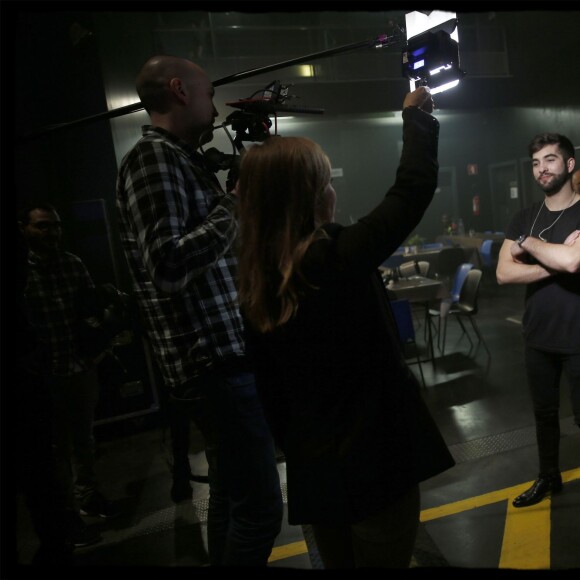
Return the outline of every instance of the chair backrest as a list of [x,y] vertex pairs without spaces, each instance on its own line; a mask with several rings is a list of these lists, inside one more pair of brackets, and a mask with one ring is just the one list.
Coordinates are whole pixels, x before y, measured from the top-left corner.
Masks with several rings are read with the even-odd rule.
[[430,267],[431,266],[430,262],[424,260],[422,261],[418,261],[417,264],[419,270],[419,274],[422,276],[427,277],[429,273]]
[[473,268],[468,271],[462,287],[458,303],[458,307],[463,311],[475,315],[478,311],[478,299],[480,284],[483,271],[477,268]]
[[402,277],[407,277],[418,274],[418,266],[416,261],[409,261],[403,263],[399,268],[399,272]]
[[479,251],[482,259],[483,264],[485,267],[492,268],[494,265],[495,261],[492,255],[492,251],[493,239],[487,239],[482,241]]
[[474,264],[468,262],[464,262],[458,266],[454,277],[451,292],[451,303],[458,303],[461,295],[462,288],[466,279],[468,272],[474,268]]
[[400,340],[402,344],[415,341],[415,332],[412,311],[410,302],[406,299],[401,299],[397,300],[393,300],[390,302],[395,320],[396,320]]
[[412,261],[408,261],[403,263],[399,268],[400,275],[403,277],[408,277],[414,275],[418,275],[422,276],[427,277],[429,270],[431,264],[427,261],[418,261],[414,260]]
[[446,247],[440,250],[437,261],[437,275],[441,278],[451,279],[454,275],[459,265],[465,262],[466,260],[465,252],[463,248],[455,247]]

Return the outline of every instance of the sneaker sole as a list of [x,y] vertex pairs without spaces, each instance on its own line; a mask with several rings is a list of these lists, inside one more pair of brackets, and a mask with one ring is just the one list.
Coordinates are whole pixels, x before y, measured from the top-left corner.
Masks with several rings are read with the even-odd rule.
[[96,538],[80,543],[76,543],[72,540],[72,546],[75,548],[81,548],[90,546],[98,543],[102,541],[102,537],[101,536],[97,536]]
[[79,511],[82,516],[93,517],[99,517],[105,519],[111,519],[116,517],[121,514],[114,513],[116,514],[104,514],[92,512],[88,512],[84,510],[79,510]]

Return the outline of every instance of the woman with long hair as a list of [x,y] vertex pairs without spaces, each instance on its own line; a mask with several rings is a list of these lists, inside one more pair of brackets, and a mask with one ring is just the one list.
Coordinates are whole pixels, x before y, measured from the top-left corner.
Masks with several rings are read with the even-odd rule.
[[423,86],[406,95],[403,105],[403,148],[395,182],[378,206],[355,224],[345,227],[334,222],[336,195],[331,183],[331,162],[319,145],[306,138],[272,136],[244,153],[236,190],[240,201],[239,301],[245,319],[247,348],[255,370],[258,389],[272,432],[286,460],[289,524],[310,524],[325,568],[382,567],[409,567],[419,523],[420,500],[418,483],[453,466],[453,461],[421,398],[418,383],[403,360],[386,292],[377,268],[407,238],[420,221],[437,187],[439,122],[431,115],[433,104],[429,90]]

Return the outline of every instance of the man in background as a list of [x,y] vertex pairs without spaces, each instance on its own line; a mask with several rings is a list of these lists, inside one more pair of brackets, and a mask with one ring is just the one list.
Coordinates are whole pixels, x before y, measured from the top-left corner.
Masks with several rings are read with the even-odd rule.
[[[28,246],[28,276],[25,292],[26,303],[31,321],[46,355],[46,364],[41,370],[51,395],[53,419],[53,439],[58,481],[62,487],[67,509],[67,525],[70,542],[77,547],[88,546],[101,540],[101,536],[95,528],[86,524],[80,516],[114,517],[117,513],[113,505],[99,492],[95,470],[95,443],[93,433],[94,417],[99,395],[99,386],[96,362],[81,351],[79,331],[84,319],[96,313],[95,284],[80,257],[61,249],[62,229],[60,215],[50,203],[34,202],[23,209],[20,216],[20,227]],[[40,480],[36,485],[45,485]]]
[[573,253],[578,254],[577,232],[580,228],[580,195],[572,187],[572,176],[575,166],[575,154],[573,145],[567,137],[553,133],[543,133],[534,137],[529,145],[529,154],[532,160],[534,178],[545,194],[544,199],[518,212],[513,218],[506,231],[506,238],[500,250],[496,273],[499,284],[526,284],[525,309],[522,325],[525,348],[525,365],[534,411],[539,462],[539,475],[531,487],[514,499],[513,505],[518,508],[536,504],[549,494],[561,491],[562,483],[559,461],[560,427],[559,416],[561,376],[565,375],[569,384],[575,422],[580,427],[580,276],[567,255]]

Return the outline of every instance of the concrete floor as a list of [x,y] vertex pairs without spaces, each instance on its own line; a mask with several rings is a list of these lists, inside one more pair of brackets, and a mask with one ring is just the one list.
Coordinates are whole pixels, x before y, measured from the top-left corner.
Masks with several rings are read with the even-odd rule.
[[[486,276],[480,296],[479,326],[492,355],[490,361],[483,347],[469,354],[469,345],[453,320],[449,324],[445,357],[437,359],[435,369],[431,363],[422,363],[427,387],[422,392],[458,464],[454,468],[422,484],[422,522],[412,567],[417,568],[441,567],[475,569],[548,569],[561,571],[580,568],[580,430],[573,424],[567,385],[563,385],[561,396],[561,466],[565,483],[563,492],[531,508],[516,510],[511,507],[511,499],[528,487],[538,474],[533,417],[524,374],[520,320],[523,310],[523,287],[499,287]],[[74,551],[74,567],[93,567],[106,573],[105,567],[206,567],[205,537],[208,485],[193,482],[194,500],[175,504],[170,500],[169,435],[153,414],[96,427],[98,454],[97,468],[106,495],[124,508],[124,513],[112,521],[85,518],[90,525],[98,526],[104,539],[99,544]],[[288,570],[322,568],[308,527],[283,525],[269,567]],[[17,537],[21,564],[27,565],[37,545],[25,509],[18,504]],[[197,437],[192,446],[191,459],[194,472],[204,473],[206,466],[201,439]],[[285,493],[285,465],[282,457],[278,464]],[[418,345],[424,350],[422,327],[417,330]]]

